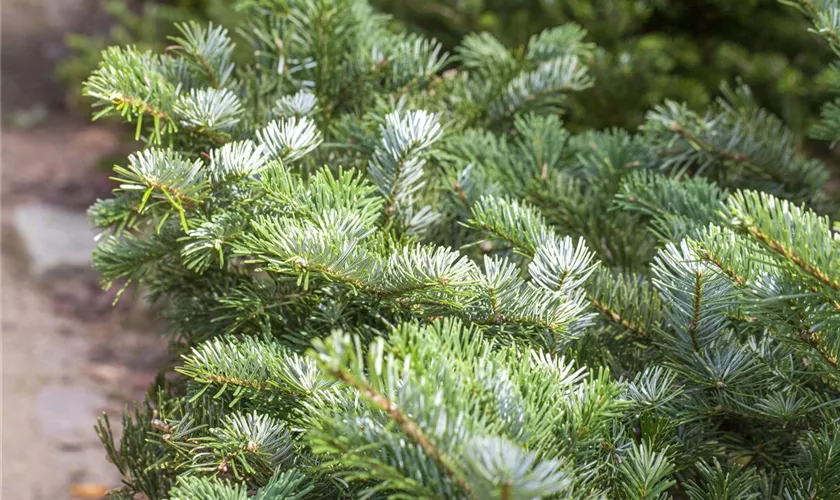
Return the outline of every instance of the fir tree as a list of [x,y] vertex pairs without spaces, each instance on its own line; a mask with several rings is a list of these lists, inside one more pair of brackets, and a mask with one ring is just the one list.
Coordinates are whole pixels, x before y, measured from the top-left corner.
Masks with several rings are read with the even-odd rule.
[[[172,348],[183,357],[171,377],[161,378],[145,403],[123,417],[123,436],[117,441],[105,416],[97,427],[111,459],[126,479],[114,498],[363,498],[837,498],[840,494],[840,365],[840,238],[828,219],[835,206],[820,189],[828,176],[820,162],[801,157],[782,121],[755,105],[746,87],[723,87],[721,100],[703,114],[671,101],[651,110],[639,133],[612,130],[570,134],[560,119],[568,95],[594,85],[584,61],[593,48],[577,25],[559,26],[533,37],[521,51],[511,51],[487,34],[472,34],[450,55],[431,39],[396,32],[362,0],[242,0],[241,36],[254,55],[247,65],[233,65],[231,34],[223,27],[185,23],[165,55],[111,47],[85,86],[104,116],[117,114],[132,122],[147,146],[114,170],[120,188],[89,210],[104,234],[94,260],[107,285],[139,283],[165,308]],[[836,45],[838,5],[801,0],[819,32]],[[817,135],[835,140],[836,105],[829,104]]]

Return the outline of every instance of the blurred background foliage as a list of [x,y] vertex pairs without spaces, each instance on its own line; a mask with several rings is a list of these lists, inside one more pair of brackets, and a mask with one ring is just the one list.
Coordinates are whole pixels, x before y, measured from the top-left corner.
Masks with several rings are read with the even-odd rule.
[[[752,87],[761,104],[786,120],[801,136],[826,95],[826,77],[820,75],[829,57],[829,49],[805,29],[807,24],[797,11],[772,0],[372,0],[378,8],[393,15],[395,24],[438,38],[446,47],[453,47],[467,32],[488,31],[510,47],[519,46],[544,28],[568,22],[578,23],[589,31],[589,40],[600,46],[592,62],[597,83],[593,88],[574,97],[566,121],[572,130],[615,126],[633,128],[642,122],[646,110],[666,99],[683,101],[700,110],[716,97],[721,82],[734,82],[737,77]],[[172,23],[192,18],[231,25],[237,14],[228,0],[188,0],[148,1],[104,0],[104,6],[116,21],[109,34],[94,37],[74,35],[67,40],[74,54],[58,67],[58,77],[65,83],[71,103],[78,99],[80,83],[96,65],[100,50],[111,44],[135,44],[142,48],[162,48],[167,44],[166,36],[173,33]]]
[[716,95],[722,81],[732,82],[739,76],[752,87],[762,104],[787,120],[794,130],[802,131],[821,100],[824,87],[816,77],[829,59],[829,49],[805,29],[807,23],[796,11],[774,0],[374,0],[376,5],[410,28],[435,36],[447,45],[453,44],[470,31],[489,31],[505,43],[514,46],[525,43],[529,36],[547,27],[574,21],[587,29],[591,39],[601,48],[594,63],[595,87],[577,96],[572,105],[569,125],[600,128],[610,126],[634,127],[640,123],[646,110],[668,98],[686,102],[693,108],[704,108]]

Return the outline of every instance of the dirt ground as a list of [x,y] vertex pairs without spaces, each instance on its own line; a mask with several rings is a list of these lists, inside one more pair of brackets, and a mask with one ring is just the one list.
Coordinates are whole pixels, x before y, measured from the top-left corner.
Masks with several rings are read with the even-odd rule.
[[19,131],[4,127],[2,134],[2,190],[0,197],[2,216],[2,406],[2,498],[21,500],[101,498],[105,490],[119,485],[120,478],[113,465],[109,464],[93,430],[97,414],[106,409],[117,422],[122,407],[128,402],[142,399],[165,353],[165,341],[156,333],[162,330],[149,322],[148,312],[126,303],[114,309],[111,304],[114,292],[103,292],[91,272],[37,283],[28,273],[25,259],[10,223],[14,205],[37,200],[80,209],[111,189],[106,172],[92,168],[101,157],[120,150],[120,142],[111,127],[91,126],[73,119],[55,118],[35,130]]

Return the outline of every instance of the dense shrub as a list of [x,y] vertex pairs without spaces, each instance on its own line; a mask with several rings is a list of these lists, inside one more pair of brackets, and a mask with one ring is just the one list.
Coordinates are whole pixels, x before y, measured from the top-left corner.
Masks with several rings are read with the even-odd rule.
[[[389,30],[389,20],[360,0],[243,0],[241,32],[247,35],[249,57],[236,64],[228,31],[216,25],[182,24],[174,48],[162,54],[114,46],[84,87],[97,102],[98,116],[119,115],[131,122],[148,146],[114,169],[120,189],[89,209],[104,234],[94,259],[106,282],[140,283],[165,307],[171,345],[183,360],[150,391],[149,401],[123,417],[124,435],[116,442],[106,417],[97,426],[111,460],[126,478],[116,498],[331,498],[837,498],[840,493],[840,366],[840,238],[829,217],[837,208],[821,189],[828,175],[820,162],[798,155],[793,135],[778,118],[757,106],[747,86],[723,87],[721,98],[702,113],[670,100],[650,110],[638,134],[615,129],[572,134],[559,118],[572,96],[596,85],[586,64],[595,49],[579,26],[567,23],[532,36],[523,50],[509,50],[490,34],[469,34],[450,56],[434,39]],[[802,7],[835,48],[840,46],[840,6],[803,2]],[[817,134],[839,138],[837,104],[830,104]]]

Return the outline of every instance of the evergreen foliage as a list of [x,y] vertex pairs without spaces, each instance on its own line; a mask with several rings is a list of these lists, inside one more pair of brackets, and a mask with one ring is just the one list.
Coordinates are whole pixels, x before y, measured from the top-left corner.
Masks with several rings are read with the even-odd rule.
[[[503,45],[518,50],[543,30],[573,22],[584,27],[599,49],[586,61],[599,84],[570,97],[567,124],[572,130],[617,126],[634,128],[643,122],[645,111],[667,99],[684,102],[692,109],[702,109],[715,100],[719,82],[740,78],[749,84],[759,103],[783,117],[800,140],[834,80],[832,71],[820,72],[830,51],[804,30],[807,20],[774,0],[707,0],[700,2],[673,0],[471,0],[373,0],[374,7],[394,15],[394,22],[422,35],[435,38],[450,52],[469,34],[487,31]],[[77,102],[81,83],[96,66],[101,51],[110,45],[135,45],[144,49],[162,50],[169,45],[169,36],[179,36],[173,25],[193,19],[233,25],[239,14],[234,2],[222,0],[99,0],[115,23],[107,35],[69,35],[67,43],[72,55],[59,62],[57,76],[67,88],[69,100]],[[234,58],[244,63],[250,58],[242,43]]]
[[[236,65],[230,33],[217,25],[183,24],[171,50],[162,55],[129,47],[110,49],[85,85],[101,116],[118,115],[131,122],[147,147],[114,169],[119,189],[90,208],[90,216],[104,234],[93,258],[107,285],[141,284],[164,308],[172,347],[182,361],[150,391],[148,401],[123,417],[123,435],[116,441],[106,416],[96,428],[126,484],[111,497],[186,498],[639,498],[837,498],[840,494],[840,365],[840,235],[831,222],[837,207],[820,189],[827,176],[820,162],[801,157],[782,121],[756,105],[747,87],[723,88],[722,99],[703,114],[671,101],[651,110],[639,134],[616,129],[572,134],[560,120],[570,95],[594,85],[585,61],[593,49],[581,27],[566,24],[533,37],[523,52],[510,51],[488,34],[472,35],[450,54],[433,40],[390,30],[388,20],[361,0],[242,0],[242,32],[250,45],[251,59]],[[837,3],[801,1],[819,32],[832,42]]]

